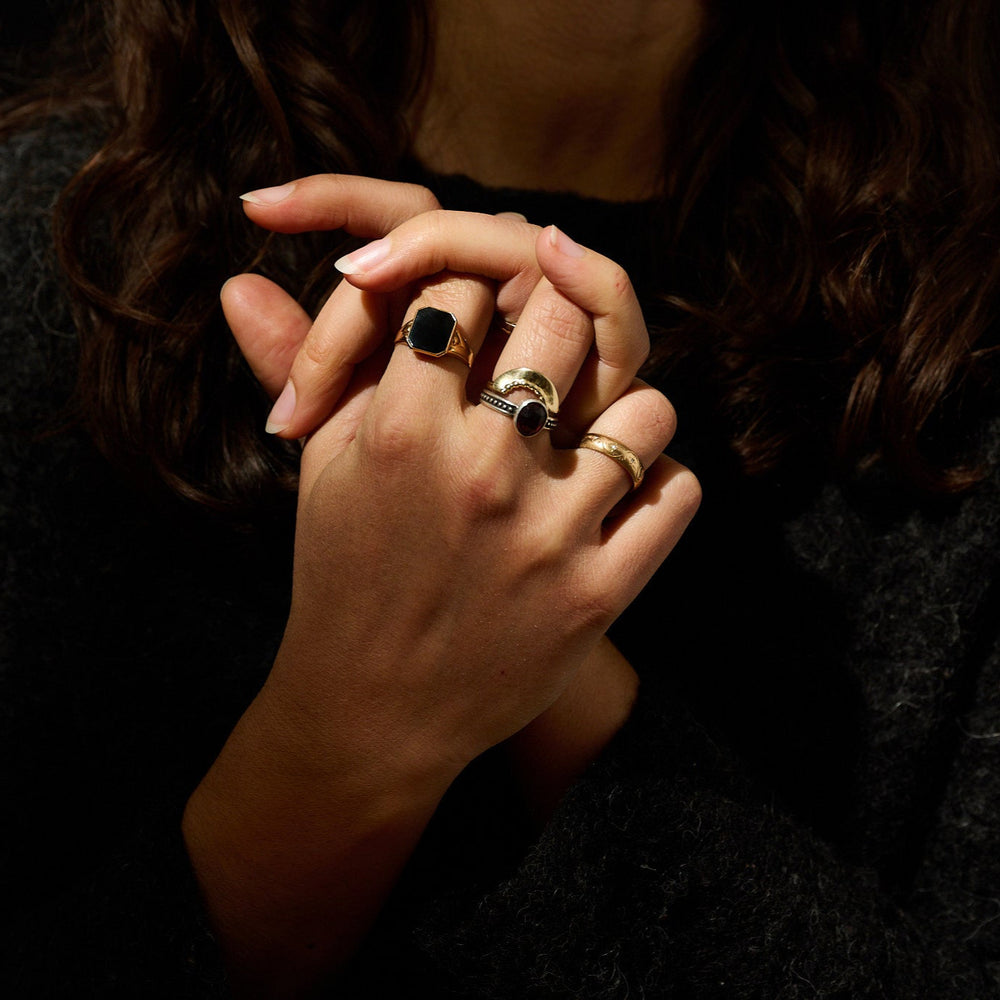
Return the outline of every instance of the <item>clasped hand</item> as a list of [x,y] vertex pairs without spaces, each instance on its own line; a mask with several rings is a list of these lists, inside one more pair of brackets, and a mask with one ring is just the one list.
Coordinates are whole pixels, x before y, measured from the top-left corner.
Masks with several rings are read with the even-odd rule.
[[[269,429],[288,438],[306,438],[302,458],[292,609],[282,650],[265,691],[342,751],[346,739],[353,753],[420,761],[420,766],[455,773],[478,753],[523,728],[557,700],[610,624],[637,594],[676,542],[701,498],[693,474],[662,454],[675,428],[674,410],[661,394],[635,377],[648,352],[648,333],[631,286],[622,268],[551,227],[542,230],[516,217],[443,212],[422,188],[358,178],[318,176],[299,180],[276,202],[267,190],[250,196],[246,212],[260,225],[283,232],[339,228],[376,240],[338,263],[345,276],[313,322],[287,294],[261,276],[242,275],[228,283],[222,295],[226,316],[249,362],[276,402]],[[521,438],[510,420],[477,401],[480,386],[500,372],[522,367],[541,372],[555,385],[561,402],[558,430]],[[424,305],[453,312],[477,359],[471,370],[458,357],[428,358],[392,342],[394,331]],[[620,464],[574,445],[589,431],[627,443],[648,470],[637,492]],[[508,338],[492,323],[497,313],[516,323]]]

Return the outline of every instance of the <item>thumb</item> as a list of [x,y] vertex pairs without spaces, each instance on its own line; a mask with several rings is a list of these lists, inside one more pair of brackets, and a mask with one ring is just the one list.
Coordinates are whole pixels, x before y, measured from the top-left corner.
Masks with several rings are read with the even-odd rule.
[[230,278],[221,290],[220,297],[224,315],[236,341],[253,372],[273,400],[280,394],[299,348],[312,324],[310,317],[292,297],[275,283],[259,275],[247,273]]

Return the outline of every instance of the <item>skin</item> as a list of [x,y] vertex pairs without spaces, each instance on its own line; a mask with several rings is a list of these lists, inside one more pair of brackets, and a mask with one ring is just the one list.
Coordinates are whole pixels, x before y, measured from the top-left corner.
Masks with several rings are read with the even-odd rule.
[[700,0],[551,0],[538,4],[513,4],[495,0],[472,4],[458,0],[435,0],[433,64],[424,96],[411,111],[416,153],[423,162],[439,172],[465,173],[488,185],[540,190],[567,190],[613,200],[642,199],[660,192],[664,153],[672,142],[668,129],[670,103],[694,51],[703,18]]
[[[542,814],[625,720],[635,694],[635,675],[602,635],[666,557],[697,508],[701,493],[692,473],[663,456],[676,422],[668,400],[635,378],[649,341],[631,285],[621,267],[558,233],[517,219],[441,212],[422,188],[327,175],[251,195],[245,208],[253,221],[282,233],[338,227],[385,243],[338,264],[347,274],[314,322],[280,289],[256,275],[238,276],[223,289],[223,305],[235,336],[262,383],[277,399],[269,430],[290,438],[304,437],[291,614],[272,674],[188,803],[184,833],[238,991],[246,995],[301,996],[336,972],[354,953],[449,784],[474,757],[504,740],[530,780],[526,793]],[[504,417],[475,403],[477,385],[494,373],[523,365],[547,373],[561,397],[560,432],[521,439]],[[387,344],[398,325],[424,304],[454,311],[480,359],[471,373],[456,359],[431,360]],[[572,444],[587,430],[626,440],[647,467],[646,481],[636,494],[618,464]],[[580,71],[579,86],[560,77],[538,31],[531,64],[552,111],[569,93],[583,95],[598,77]],[[457,7],[440,4],[439,28],[476,34]],[[595,190],[621,181],[619,154],[594,175]],[[518,323],[506,341],[488,331],[497,309]],[[671,4],[634,4],[625,20],[633,39],[641,6],[651,16]],[[434,82],[418,117],[441,122]],[[529,184],[537,165],[525,154],[511,157]],[[568,186],[555,160],[543,186]],[[503,6],[485,3],[480,32]],[[588,131],[566,125],[567,148]],[[607,65],[604,34],[592,65]],[[567,5],[551,4],[551,17],[566,17]],[[651,136],[649,120],[635,134]]]
[[[347,282],[339,287],[315,324],[293,299],[268,280],[255,275],[241,275],[227,284],[221,296],[234,333],[261,382],[275,399],[286,385],[294,362],[300,398],[294,425],[280,432],[285,436],[304,435],[334,407],[353,361],[376,349],[381,331],[362,292]],[[605,637],[555,704],[507,742],[528,801],[540,817],[548,816],[562,792],[596,756],[628,716],[639,684],[632,668]],[[359,234],[372,235],[394,219],[418,215],[436,203],[425,189],[363,178],[327,176],[300,180],[287,200],[272,206],[246,205],[249,214],[263,225],[286,232],[315,228],[353,227]],[[505,236],[495,250],[506,247],[503,265],[516,275],[501,284],[497,305],[518,316],[528,293],[541,276],[533,254],[537,228],[520,226],[508,219]],[[352,277],[359,285],[395,289],[420,267],[403,244],[400,253],[387,255],[384,266]],[[639,366],[648,343],[640,318],[632,315],[632,337],[604,337],[618,367]],[[586,363],[594,370],[608,362],[591,355]],[[578,403],[572,398],[561,414],[564,422]],[[443,260],[425,262],[424,270],[447,264]],[[330,350],[338,351],[341,361],[330,363]],[[590,412],[599,413],[602,404],[592,401]],[[356,325],[352,331],[347,318],[353,315]],[[468,243],[470,226],[462,226]],[[519,247],[514,235],[528,243]],[[308,335],[310,347],[301,348]],[[435,298],[442,307],[450,302]]]

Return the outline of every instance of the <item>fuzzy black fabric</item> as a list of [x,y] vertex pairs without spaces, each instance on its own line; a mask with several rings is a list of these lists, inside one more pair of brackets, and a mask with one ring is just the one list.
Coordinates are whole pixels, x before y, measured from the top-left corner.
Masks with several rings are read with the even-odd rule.
[[[476,762],[450,792],[380,923],[337,995],[511,998],[1000,998],[1000,591],[1000,425],[983,416],[975,442],[990,472],[981,487],[959,501],[915,501],[877,470],[860,483],[825,482],[808,475],[752,485],[736,475],[721,437],[699,414],[697,386],[668,385],[682,419],[674,453],[700,474],[706,498],[690,532],[612,634],[642,676],[640,699],[627,725],[564,800],[540,836],[523,820],[499,751]],[[73,428],[53,433],[73,381],[75,341],[52,260],[47,208],[88,145],[78,129],[65,124],[9,140],[0,153],[0,299],[0,516],[5,574],[0,606],[0,747],[4,763],[3,886],[14,927],[3,936],[0,989],[16,997],[211,997],[225,991],[184,858],[178,828],[183,803],[267,672],[287,612],[291,524],[240,535],[199,515],[134,496]],[[643,206],[604,206],[574,198],[485,191],[463,180],[433,179],[448,207],[521,211],[644,271]]]

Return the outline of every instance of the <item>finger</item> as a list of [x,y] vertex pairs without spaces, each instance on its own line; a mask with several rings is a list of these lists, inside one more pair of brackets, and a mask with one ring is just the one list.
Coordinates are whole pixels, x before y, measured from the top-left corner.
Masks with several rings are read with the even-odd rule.
[[540,230],[511,213],[498,216],[464,212],[431,211],[404,222],[387,236],[339,259],[335,265],[353,285],[373,291],[393,291],[424,277],[446,270],[458,273],[477,274],[511,286],[506,293],[514,300],[524,301],[540,276],[535,254],[535,241]]
[[[332,411],[351,376],[352,367],[376,349],[386,328],[387,321],[383,302],[368,294],[368,289],[341,282],[318,316],[293,364],[288,380],[268,421],[268,430],[291,440],[312,432]],[[405,234],[420,233],[425,246],[447,241],[452,230],[471,220],[495,219],[508,236],[515,234],[519,252],[515,266],[521,268],[500,294],[505,302],[515,307],[524,300],[540,274],[534,260],[533,245],[537,227],[528,226],[518,214],[511,213],[498,217],[458,213],[433,212],[425,214],[423,225],[400,227]],[[330,175],[303,179],[289,198],[300,198],[299,186],[306,188],[305,195],[320,200],[312,189],[316,188],[323,194],[332,196],[331,181],[365,181],[376,187],[383,182]],[[422,264],[413,256],[407,281],[398,284],[391,282],[373,290],[381,292],[397,292],[424,275],[440,272],[436,264]],[[383,240],[362,249],[362,255],[387,242]]]
[[691,470],[662,454],[647,469],[642,486],[621,502],[613,517],[604,522],[602,542],[594,555],[593,573],[611,587],[608,597],[612,607],[624,607],[632,601],[674,547],[696,513],[701,500],[701,486]]
[[590,316],[553,287],[544,277],[536,286],[522,310],[519,318],[496,362],[495,374],[521,368],[531,369],[545,376],[554,385],[560,401],[559,418],[561,430],[566,430],[569,410],[564,404],[593,341],[593,326]]
[[273,231],[284,233],[343,229],[353,235],[367,239],[383,236],[408,219],[438,207],[438,201],[431,192],[422,186],[343,174],[320,174],[298,179],[281,186],[261,189],[241,195],[247,216],[258,225]]
[[355,439],[358,428],[370,405],[385,365],[385,359],[380,354],[368,358],[355,368],[348,385],[339,399],[336,411],[307,438],[301,457],[299,475],[299,491],[301,499],[306,499],[316,481],[333,456],[338,455]]
[[[517,219],[466,213],[434,211],[407,221],[385,238],[339,260],[336,265],[353,285],[383,292],[401,287],[416,277],[444,269],[481,274],[502,283],[497,302],[506,313],[510,304],[525,300],[524,289],[537,290],[542,265],[552,272],[549,282],[559,295],[547,294],[547,305],[538,299],[540,315],[548,314],[553,325],[571,335],[570,361],[555,359],[554,363],[576,375],[584,363],[578,355],[583,337],[592,336],[596,344],[595,357],[582,368],[577,420],[581,425],[588,423],[628,386],[649,352],[648,336],[639,305],[624,270],[604,256],[577,246],[552,227],[543,231]],[[594,330],[582,326],[582,312],[594,315]]]
[[373,295],[342,282],[329,297],[302,342],[291,363],[283,389],[268,419],[267,430],[284,438],[296,439],[312,432],[333,410],[351,378],[355,367],[378,349],[387,328],[389,302],[385,297]]
[[[651,466],[668,445],[676,429],[676,415],[673,407],[665,396],[639,379],[635,379],[629,389],[586,429],[587,433],[618,444],[637,458],[640,464],[640,473]],[[636,470],[630,470],[623,456],[618,460],[600,451],[579,447],[572,450],[556,451],[556,455],[573,473],[563,475],[562,482],[574,492],[581,515],[599,524],[607,517],[621,500],[635,490],[641,490],[644,480],[636,487],[633,478]]]
[[556,287],[548,277],[543,277],[534,288],[497,363],[497,372],[524,367],[540,371],[553,382],[562,401],[556,443],[566,441],[614,403],[630,386],[648,352],[649,338],[642,313],[624,270],[611,260],[576,245],[552,226],[540,233],[535,246],[546,249],[555,262],[547,264],[565,288]]
[[630,383],[648,356],[650,341],[642,311],[627,274],[617,263],[577,244],[553,225],[539,233],[536,243],[536,254],[540,267],[555,291],[591,316],[593,322],[594,350],[583,365],[574,385],[571,406],[575,419],[582,425],[590,422],[614,402]]
[[294,359],[311,326],[311,319],[294,298],[273,282],[257,274],[241,274],[230,279],[222,288],[220,298],[225,318],[243,354],[255,375],[272,399],[277,397],[285,384]]
[[[457,335],[464,339],[474,357],[481,349],[494,314],[494,290],[492,282],[477,276],[452,274],[447,272],[424,285],[406,312],[403,323],[414,318],[419,310],[426,307],[452,314],[458,325]],[[392,359],[383,377],[380,389],[384,386],[386,394],[409,398],[421,392],[429,392],[437,398],[443,393],[455,402],[462,403],[466,398],[466,387],[471,365],[456,356],[433,357],[414,350],[401,340],[395,346]]]

